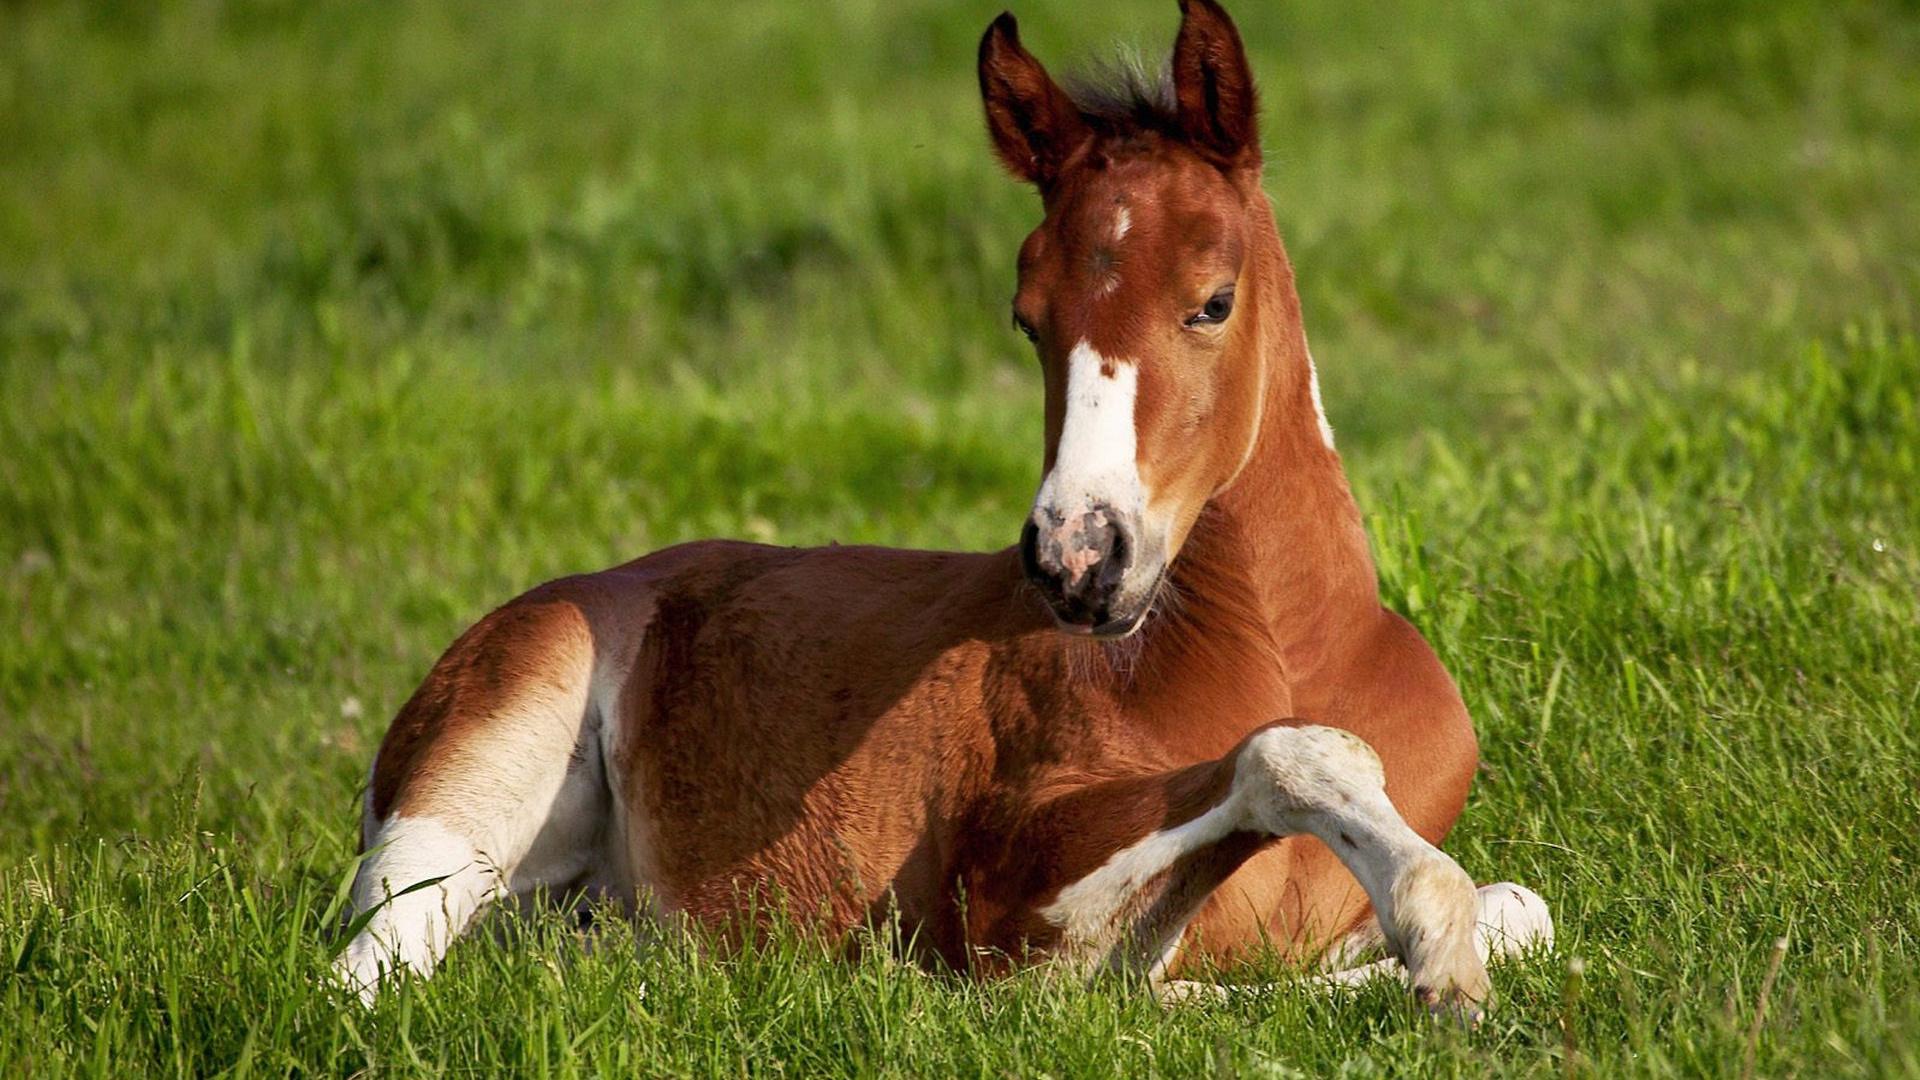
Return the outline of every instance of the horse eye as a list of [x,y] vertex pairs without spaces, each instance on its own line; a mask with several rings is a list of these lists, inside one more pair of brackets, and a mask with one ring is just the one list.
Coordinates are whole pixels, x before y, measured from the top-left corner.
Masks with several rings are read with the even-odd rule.
[[1234,300],[1234,291],[1230,286],[1214,294],[1203,306],[1200,312],[1189,318],[1185,324],[1190,326],[1202,323],[1217,323],[1225,321],[1232,312]]
[[1013,324],[1030,342],[1037,343],[1038,337],[1036,330],[1016,313],[1012,317]]

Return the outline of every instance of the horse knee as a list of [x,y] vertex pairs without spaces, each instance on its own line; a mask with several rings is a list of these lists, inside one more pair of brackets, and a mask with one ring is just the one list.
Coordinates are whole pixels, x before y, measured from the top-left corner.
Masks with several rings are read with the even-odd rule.
[[1384,799],[1385,771],[1377,754],[1362,738],[1347,730],[1318,725],[1292,727],[1276,725],[1261,729],[1245,741],[1236,760],[1234,786],[1238,795],[1247,801],[1257,823],[1278,835],[1302,831],[1299,815],[1341,810],[1358,800]]

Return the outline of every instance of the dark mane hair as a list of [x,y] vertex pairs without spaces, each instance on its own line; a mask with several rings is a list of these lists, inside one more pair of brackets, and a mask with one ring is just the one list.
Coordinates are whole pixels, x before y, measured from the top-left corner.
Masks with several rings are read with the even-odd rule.
[[1109,132],[1143,128],[1176,135],[1181,131],[1169,60],[1151,68],[1136,54],[1123,51],[1108,59],[1095,61],[1082,69],[1068,73],[1061,84],[1071,100],[1095,127]]

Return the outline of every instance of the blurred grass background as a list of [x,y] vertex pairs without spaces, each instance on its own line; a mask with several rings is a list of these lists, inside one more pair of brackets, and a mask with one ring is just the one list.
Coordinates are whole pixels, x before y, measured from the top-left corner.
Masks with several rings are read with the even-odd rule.
[[[1039,392],[1025,344],[1006,326],[1014,253],[1038,203],[994,167],[979,123],[972,54],[997,4],[530,4],[0,0],[0,960],[0,1060],[36,1074],[397,1071],[1065,1075],[1559,1075],[1564,1015],[1589,1026],[1582,1075],[1735,1075],[1772,938],[1793,941],[1757,1052],[1761,1075],[1918,1075],[1920,607],[1916,319],[1920,293],[1920,4],[1806,1],[1236,5],[1262,88],[1269,186],[1297,271],[1331,416],[1373,532],[1386,596],[1435,640],[1480,720],[1488,768],[1451,846],[1477,876],[1539,887],[1588,967],[1585,1004],[1565,1004],[1559,960],[1503,975],[1509,1007],[1473,1036],[1436,1035],[1385,992],[1334,1004],[1299,995],[1164,1016],[1119,988],[922,984],[874,960],[843,970],[797,943],[729,965],[613,949],[462,947],[433,987],[357,1020],[318,988],[328,907],[351,855],[356,790],[378,733],[442,646],[488,607],[538,581],[706,534],[982,548],[1011,542],[1039,471]],[[1122,42],[1158,57],[1177,25],[1172,3],[1023,5],[1022,36],[1056,72]]]

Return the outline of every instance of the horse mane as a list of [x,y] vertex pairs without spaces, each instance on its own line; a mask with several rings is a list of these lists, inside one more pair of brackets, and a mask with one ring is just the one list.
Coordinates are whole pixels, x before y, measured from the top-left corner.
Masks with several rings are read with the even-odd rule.
[[1061,83],[1070,100],[1095,127],[1111,133],[1139,128],[1179,135],[1180,127],[1170,58],[1150,68],[1137,52],[1122,49],[1109,58],[1094,61],[1082,69],[1068,73]]

